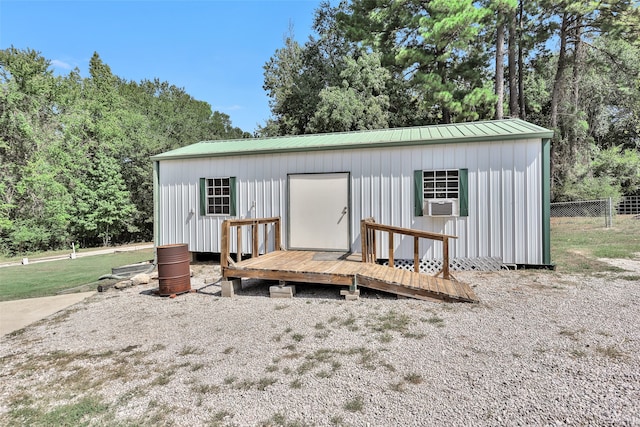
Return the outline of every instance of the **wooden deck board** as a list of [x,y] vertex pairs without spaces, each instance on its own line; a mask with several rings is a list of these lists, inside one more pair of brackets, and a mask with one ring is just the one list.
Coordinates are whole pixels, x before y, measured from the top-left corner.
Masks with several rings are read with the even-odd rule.
[[431,281],[429,276],[425,275],[420,275],[420,279],[419,277],[420,283],[420,288],[423,289],[428,290],[436,294],[438,294],[439,293],[437,287],[438,286],[433,286],[432,281]]
[[273,280],[341,285],[351,285],[356,275],[360,286],[411,297],[429,300],[462,301],[476,302],[477,298],[469,286],[462,283],[386,266],[362,262],[352,256],[347,259],[330,259],[331,255],[309,251],[275,251],[262,256],[245,260],[225,268],[224,277],[259,278]]
[[451,295],[456,295],[457,297],[457,293],[455,290],[454,286],[451,281],[447,280],[444,280],[440,283],[443,283],[446,290],[446,294]]
[[424,279],[427,283],[427,285],[433,292],[437,294],[441,294],[445,292],[441,289],[439,285],[439,281],[435,278],[431,276],[426,276],[425,274]]

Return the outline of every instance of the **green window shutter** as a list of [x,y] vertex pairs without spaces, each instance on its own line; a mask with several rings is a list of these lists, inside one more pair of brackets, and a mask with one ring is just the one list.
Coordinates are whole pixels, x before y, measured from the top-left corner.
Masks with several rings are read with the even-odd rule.
[[468,169],[460,169],[459,172],[459,216],[463,217],[467,217],[468,215]]
[[206,179],[204,178],[200,178],[199,182],[200,204],[200,215],[206,215]]
[[415,216],[423,216],[424,193],[423,188],[423,170],[414,170],[414,212]]
[[229,179],[230,191],[230,216],[236,216],[236,212],[237,210],[236,206],[237,202],[236,185],[236,177],[230,177]]

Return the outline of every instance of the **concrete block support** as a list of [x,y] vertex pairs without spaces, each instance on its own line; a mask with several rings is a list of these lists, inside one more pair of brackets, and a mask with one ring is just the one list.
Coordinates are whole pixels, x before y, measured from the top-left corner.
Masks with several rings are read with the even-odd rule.
[[349,290],[340,290],[340,295],[345,297],[345,300],[350,301],[352,301],[359,300],[360,290],[351,291]]
[[295,289],[295,285],[280,286],[276,285],[277,286],[270,286],[269,290],[271,298],[293,298],[296,292]]
[[242,282],[240,278],[234,279],[221,281],[221,285],[222,291],[221,293],[222,297],[234,297],[235,292],[242,289]]

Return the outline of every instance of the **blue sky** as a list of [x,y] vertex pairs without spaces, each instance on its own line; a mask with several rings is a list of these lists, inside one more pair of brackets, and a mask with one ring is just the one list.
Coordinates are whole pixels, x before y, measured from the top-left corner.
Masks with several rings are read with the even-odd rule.
[[320,0],[240,0],[154,1],[150,0],[70,1],[0,0],[0,50],[12,46],[21,49],[32,48],[50,60],[55,73],[66,74],[76,66],[84,77],[88,75],[88,63],[95,50],[116,76],[133,81],[157,78],[183,88],[196,99],[208,102],[214,109],[228,114],[235,126],[251,132],[269,117],[268,97],[263,89],[263,66],[278,48],[282,47],[291,21],[297,41],[304,43],[310,34],[314,11],[319,7]]

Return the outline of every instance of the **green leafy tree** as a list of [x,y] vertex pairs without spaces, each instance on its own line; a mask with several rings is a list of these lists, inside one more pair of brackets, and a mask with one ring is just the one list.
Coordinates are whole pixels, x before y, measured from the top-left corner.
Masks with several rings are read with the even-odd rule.
[[250,138],[253,136],[248,132],[244,131],[238,127],[233,126],[230,116],[224,113],[218,111],[214,111],[210,118],[209,130],[210,129],[209,139],[235,139]]
[[307,60],[304,48],[294,40],[291,33],[285,40],[285,46],[277,51],[264,66],[264,83],[263,87],[270,99],[269,103],[273,117],[271,126],[277,128],[277,133],[281,135],[306,133],[309,121],[312,116],[319,99],[319,92],[323,86],[323,80],[319,81],[309,77],[314,73],[307,65]]
[[310,132],[347,131],[383,128],[388,127],[388,118],[389,98],[385,93],[385,86],[390,73],[380,65],[380,55],[363,53],[358,59],[345,58],[345,67],[340,75],[343,83],[339,86],[331,86],[321,90],[319,95],[320,99],[309,125]]
[[[490,11],[469,0],[436,0],[425,2],[408,0],[404,2],[355,0],[347,10],[339,15],[349,37],[383,55],[381,63],[391,72],[393,81],[390,102],[393,107],[391,123],[406,125],[471,120],[493,116],[493,107],[496,98],[487,78],[489,70],[487,48],[479,42],[485,29],[484,21]],[[408,108],[396,107],[407,104]]]
[[49,61],[32,49],[21,50],[14,47],[0,51],[0,250],[11,253],[56,248],[74,241],[85,245],[151,238],[153,229],[152,166],[149,156],[204,139],[248,137],[248,133],[232,126],[230,116],[212,111],[209,104],[194,99],[182,89],[158,80],[145,80],[139,83],[127,82],[113,74],[109,66],[95,52],[90,61],[88,78],[83,78],[77,68],[65,76],[54,77],[49,67]]
[[57,200],[65,200],[65,191],[55,181],[56,172],[52,171],[45,155],[49,147],[59,136],[59,126],[56,118],[55,105],[58,89],[56,80],[48,69],[50,63],[36,51],[30,49],[22,50],[12,47],[0,51],[0,191],[0,246],[8,251],[40,249],[42,245],[57,244],[65,239],[66,232],[60,229],[60,223],[64,224],[66,215],[64,207]]
[[73,201],[66,187],[57,180],[57,171],[43,159],[35,159],[26,165],[21,179],[16,186],[16,192],[21,203],[16,206],[14,224],[10,235],[12,242],[20,252],[40,250],[44,248],[59,247],[68,242],[70,217],[71,217],[70,207]]
[[84,181],[78,185],[77,192],[75,223],[76,229],[88,239],[96,240],[100,239],[105,246],[111,242],[112,237],[124,231],[131,222],[131,215],[135,212],[135,207],[130,200],[130,194],[126,188],[125,181],[121,173],[121,166],[114,158],[107,155],[103,152],[98,152],[92,162],[92,167],[88,170]]
[[580,163],[570,170],[558,199],[563,200],[589,200],[610,197],[616,202],[625,194],[638,194],[640,190],[640,151],[629,149],[624,150],[619,146],[600,150],[594,146],[590,156],[591,160],[585,163]]

